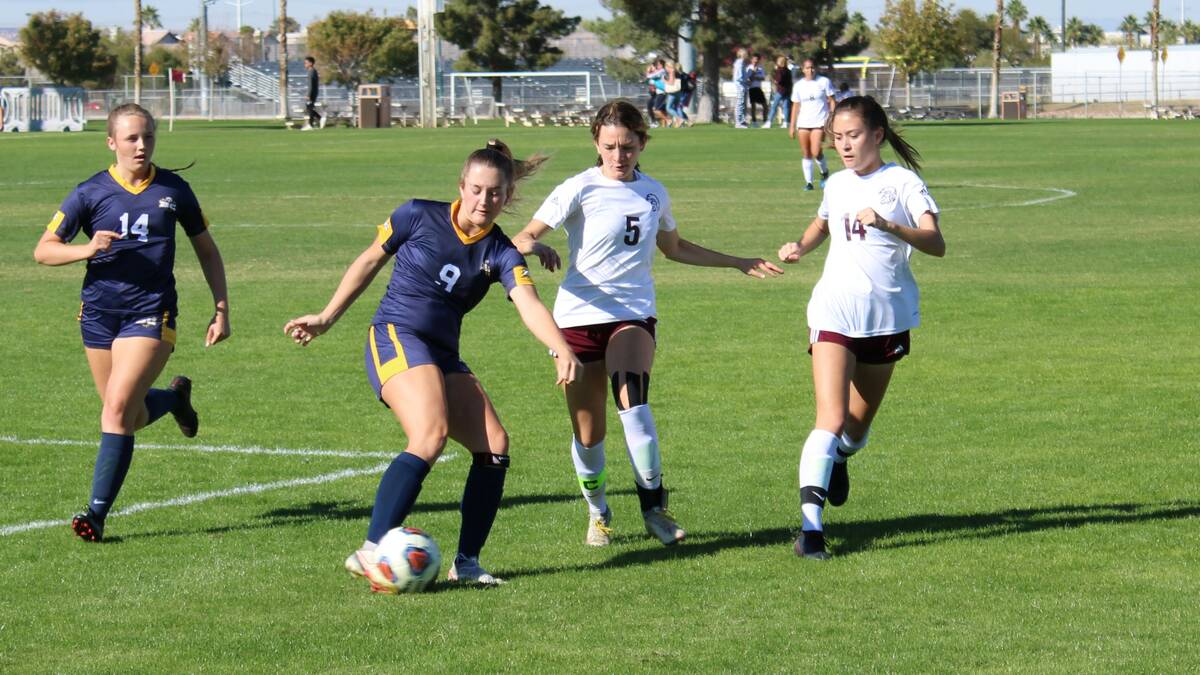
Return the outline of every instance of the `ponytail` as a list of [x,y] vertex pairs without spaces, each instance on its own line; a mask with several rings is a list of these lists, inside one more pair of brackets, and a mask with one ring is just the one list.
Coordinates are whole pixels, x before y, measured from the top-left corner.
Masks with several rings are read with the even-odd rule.
[[851,112],[860,116],[869,129],[882,129],[884,133],[884,139],[900,159],[901,163],[914,172],[919,173],[921,158],[919,151],[902,137],[897,129],[893,128],[886,113],[880,104],[872,96],[852,96],[838,102],[830,118],[830,124],[835,116],[842,112]]
[[514,159],[511,149],[501,139],[488,139],[486,146],[471,153],[464,164],[460,178],[460,183],[464,180],[470,167],[479,164],[498,169],[503,176],[510,204],[514,200],[517,183],[535,173],[550,157],[538,153],[527,159]]

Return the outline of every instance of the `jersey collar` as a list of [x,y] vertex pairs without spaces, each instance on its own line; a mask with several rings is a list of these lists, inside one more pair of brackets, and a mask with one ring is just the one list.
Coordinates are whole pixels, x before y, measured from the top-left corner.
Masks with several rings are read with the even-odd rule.
[[487,236],[493,227],[494,223],[490,224],[473,235],[468,235],[464,233],[457,223],[457,217],[461,204],[461,199],[454,201],[450,207],[450,220],[455,233],[463,244],[471,244],[476,242]]
[[153,182],[156,175],[156,167],[152,163],[146,180],[136,187],[122,179],[116,169],[117,167],[115,163],[109,167],[108,172],[112,179],[125,190],[132,194],[136,195],[142,192]]

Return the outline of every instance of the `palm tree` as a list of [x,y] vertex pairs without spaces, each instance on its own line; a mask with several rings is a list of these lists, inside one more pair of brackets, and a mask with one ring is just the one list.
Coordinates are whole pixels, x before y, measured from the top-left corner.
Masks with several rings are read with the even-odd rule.
[[144,27],[151,29],[160,29],[163,25],[157,8],[147,5],[140,10],[141,22]]
[[1055,39],[1053,28],[1049,24],[1042,16],[1035,16],[1028,21],[1027,28],[1033,39],[1036,59],[1042,58],[1040,52],[1043,40],[1049,45],[1054,43]]
[[1128,46],[1132,48],[1137,46],[1143,31],[1141,24],[1135,15],[1131,14],[1124,17],[1118,28],[1124,35]]
[[1200,43],[1200,25],[1190,19],[1183,22],[1181,26],[1181,31],[1184,38],[1185,44],[1191,44]]
[[279,18],[277,28],[279,32],[279,57],[280,76],[279,87],[280,91],[279,108],[279,114],[286,122],[288,118],[287,73],[287,27],[288,23],[287,6],[287,0],[279,0]]
[[1006,12],[1012,26],[1019,34],[1021,31],[1021,25],[1028,17],[1028,10],[1020,0],[1010,0]]
[[1070,46],[1075,46],[1080,43],[1080,38],[1084,30],[1084,23],[1077,17],[1070,17],[1067,21],[1064,31],[1064,43]]

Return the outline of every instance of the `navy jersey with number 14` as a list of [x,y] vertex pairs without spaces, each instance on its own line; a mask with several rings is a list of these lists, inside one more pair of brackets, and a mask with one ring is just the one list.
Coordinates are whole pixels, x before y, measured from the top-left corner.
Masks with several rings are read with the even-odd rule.
[[523,257],[495,224],[469,237],[455,223],[460,202],[451,203],[423,200],[411,200],[397,208],[386,222],[380,226],[377,241],[386,252],[395,256],[394,270],[372,323],[390,323],[416,333],[430,342],[457,353],[463,316],[481,301],[492,283],[501,283],[509,293],[517,286],[533,284]]

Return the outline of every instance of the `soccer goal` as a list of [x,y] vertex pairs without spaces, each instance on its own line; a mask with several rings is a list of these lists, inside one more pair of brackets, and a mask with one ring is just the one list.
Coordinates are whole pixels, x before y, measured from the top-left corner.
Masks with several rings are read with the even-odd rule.
[[473,120],[479,117],[493,117],[501,116],[492,95],[492,78],[504,78],[504,107],[510,111],[516,108],[570,108],[591,109],[594,91],[592,78],[596,79],[601,99],[605,97],[603,83],[596,73],[588,71],[530,71],[526,72],[457,72],[449,74],[449,115],[453,117],[463,107],[462,115]]

